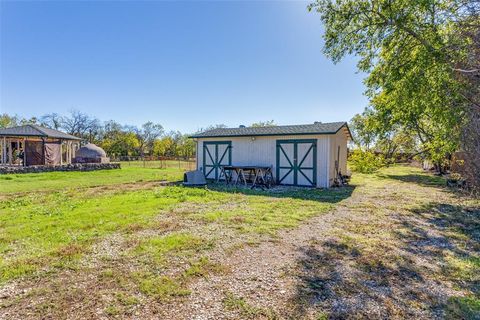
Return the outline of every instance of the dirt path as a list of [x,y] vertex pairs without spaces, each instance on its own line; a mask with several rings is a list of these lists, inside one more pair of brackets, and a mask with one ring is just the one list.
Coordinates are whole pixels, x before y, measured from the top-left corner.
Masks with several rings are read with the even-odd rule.
[[[296,272],[297,262],[305,257],[304,247],[308,246],[326,236],[334,227],[332,223],[347,216],[348,211],[337,210],[335,211],[312,219],[307,223],[296,229],[283,232],[274,241],[264,242],[257,246],[246,246],[229,255],[218,255],[216,258],[229,268],[230,272],[226,275],[214,275],[196,282],[191,288],[193,293],[187,301],[183,302],[182,319],[236,319],[245,317],[262,318],[273,317],[277,314],[286,314],[291,306],[290,301],[295,299],[297,283],[296,279]],[[233,300],[230,312],[226,312],[225,305],[229,295],[234,300],[244,298],[248,299],[248,306],[237,306]],[[167,318],[178,319],[179,313],[166,311],[163,315]]]
[[[448,237],[448,217],[438,218],[434,207],[421,214],[412,214],[410,197],[399,193],[403,188],[407,188],[420,198],[446,205],[459,199],[444,190],[416,184],[406,184],[397,182],[380,188],[373,187],[368,191],[355,193],[330,213],[313,218],[296,229],[280,232],[279,237],[256,246],[244,246],[230,255],[219,251],[214,258],[232,270],[226,275],[214,275],[198,281],[191,286],[192,293],[187,300],[161,312],[162,319],[275,319],[368,318],[372,319],[401,318],[407,317],[421,319],[442,318],[446,317],[445,308],[449,299],[469,294],[468,286],[460,287],[444,275],[445,258],[462,250],[461,255],[471,254],[478,246],[478,240],[465,246],[466,242],[457,243]],[[457,226],[464,222],[459,220]]]

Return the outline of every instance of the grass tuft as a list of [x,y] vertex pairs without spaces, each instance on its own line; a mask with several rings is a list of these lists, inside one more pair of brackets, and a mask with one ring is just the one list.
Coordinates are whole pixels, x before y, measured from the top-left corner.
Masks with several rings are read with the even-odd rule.
[[186,288],[182,282],[178,280],[168,276],[158,276],[148,273],[137,273],[135,276],[138,282],[139,286],[139,291],[146,295],[154,297],[160,300],[165,300],[174,297],[180,297],[189,295],[191,292]]
[[163,263],[167,254],[174,254],[187,256],[201,250],[211,249],[213,246],[213,242],[205,240],[199,237],[186,233],[173,233],[165,236],[155,237],[143,241],[136,247],[135,252],[138,255],[146,255],[154,259],[156,263]]
[[472,319],[472,320],[480,318],[480,298],[472,296],[465,297],[452,297],[448,300],[446,309],[447,313],[447,318],[452,319],[465,319],[467,320]]
[[238,297],[231,293],[227,292],[222,302],[225,308],[229,310],[233,310],[239,312],[243,319],[256,319],[260,318],[271,319],[279,319],[278,315],[272,310],[264,308],[255,307],[246,302],[246,300],[242,297]]

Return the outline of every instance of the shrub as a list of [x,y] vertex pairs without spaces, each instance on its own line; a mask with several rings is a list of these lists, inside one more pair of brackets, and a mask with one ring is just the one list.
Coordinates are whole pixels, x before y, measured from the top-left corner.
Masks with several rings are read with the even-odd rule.
[[353,171],[363,173],[372,173],[376,171],[382,167],[386,165],[385,159],[380,155],[376,155],[369,151],[358,150],[354,150],[350,156],[350,164]]

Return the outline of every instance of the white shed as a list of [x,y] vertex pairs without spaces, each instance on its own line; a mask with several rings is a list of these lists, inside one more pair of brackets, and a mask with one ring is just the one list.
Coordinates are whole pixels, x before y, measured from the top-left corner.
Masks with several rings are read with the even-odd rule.
[[197,170],[202,170],[207,179],[219,179],[221,166],[231,165],[246,166],[272,166],[273,174],[277,184],[287,185],[317,187],[331,187],[337,173],[336,162],[340,173],[345,174],[347,169],[347,142],[352,137],[346,122],[325,123],[315,122],[314,124],[261,127],[217,128],[190,136],[196,140],[196,156]]

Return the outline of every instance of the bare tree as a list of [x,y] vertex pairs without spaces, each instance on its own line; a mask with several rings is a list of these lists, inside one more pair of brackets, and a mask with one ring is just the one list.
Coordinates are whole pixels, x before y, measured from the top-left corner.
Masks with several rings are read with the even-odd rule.
[[263,121],[255,122],[250,125],[250,127],[269,127],[276,126],[274,120],[266,120],[268,121]]
[[223,124],[214,124],[216,125],[211,125],[205,128],[200,128],[194,133],[198,133],[215,129],[227,128],[227,125]]
[[461,25],[461,36],[469,39],[467,51],[468,53],[463,60],[458,63],[457,70],[459,70],[460,78],[465,84],[465,88],[464,95],[468,104],[466,112],[467,120],[463,128],[462,137],[461,141],[464,161],[461,172],[468,184],[475,192],[480,193],[480,18],[478,12],[473,19],[464,22],[465,25]]
[[68,133],[85,139],[91,142],[95,139],[96,135],[99,133],[101,125],[98,119],[90,117],[90,116],[77,110],[72,110],[69,116],[64,117],[62,123],[61,127],[65,129]]
[[156,124],[151,121],[143,124],[141,128],[135,128],[135,132],[137,136],[139,143],[139,152],[143,157],[145,150],[149,150],[150,154],[153,148],[154,141],[158,138],[164,133],[164,129],[160,124]]
[[43,126],[58,130],[62,127],[63,119],[59,114],[55,113],[52,113],[44,115],[40,118],[40,124]]

